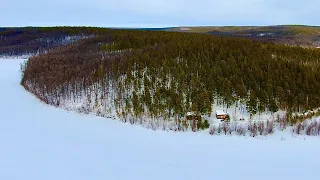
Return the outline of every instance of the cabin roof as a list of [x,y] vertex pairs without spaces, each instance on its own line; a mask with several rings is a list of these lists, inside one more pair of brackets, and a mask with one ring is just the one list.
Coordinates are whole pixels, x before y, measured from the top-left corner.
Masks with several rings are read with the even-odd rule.
[[222,110],[216,110],[216,115],[227,115],[227,113]]
[[191,116],[196,114],[193,112],[188,112],[187,113],[186,112],[187,116]]

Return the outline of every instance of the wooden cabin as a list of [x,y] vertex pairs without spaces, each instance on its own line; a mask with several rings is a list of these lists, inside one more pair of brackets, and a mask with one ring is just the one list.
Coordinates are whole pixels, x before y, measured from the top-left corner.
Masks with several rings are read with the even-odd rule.
[[227,113],[222,110],[216,110],[216,113],[215,114],[217,119],[219,119],[224,120],[228,118],[228,113]]
[[187,112],[186,116],[186,120],[188,121],[190,122],[188,122],[192,129],[192,131],[193,131],[195,132],[197,128],[196,121],[201,121],[201,116],[196,114],[197,113],[191,112]]
[[186,117],[187,120],[195,120],[196,121],[201,120],[201,116],[199,115],[194,114],[196,113],[191,112],[187,112]]

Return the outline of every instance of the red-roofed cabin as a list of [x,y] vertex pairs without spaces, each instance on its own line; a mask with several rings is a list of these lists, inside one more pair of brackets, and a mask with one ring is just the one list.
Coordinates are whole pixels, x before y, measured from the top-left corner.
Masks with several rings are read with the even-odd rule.
[[228,113],[225,112],[221,110],[216,110],[216,118],[218,119],[220,119],[224,120],[228,118]]

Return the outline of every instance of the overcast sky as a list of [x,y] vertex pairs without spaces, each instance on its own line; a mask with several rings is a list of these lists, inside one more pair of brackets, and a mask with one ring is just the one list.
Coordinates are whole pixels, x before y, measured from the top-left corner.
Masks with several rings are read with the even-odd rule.
[[214,26],[223,25],[270,25],[291,24],[320,25],[320,0],[49,0],[0,0],[1,4],[0,17],[0,26],[48,26],[67,25],[72,26],[76,25],[87,26],[114,27],[157,27],[180,26],[189,26],[210,25]]

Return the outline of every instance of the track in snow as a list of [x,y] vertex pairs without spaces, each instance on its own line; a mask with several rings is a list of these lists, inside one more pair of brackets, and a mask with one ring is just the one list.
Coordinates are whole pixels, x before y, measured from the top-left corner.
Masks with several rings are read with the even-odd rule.
[[180,133],[153,131],[112,120],[91,116],[86,116],[68,112],[43,104],[31,94],[25,91],[19,84],[20,80],[19,65],[23,60],[0,60],[0,179],[7,180],[79,180],[83,179],[94,180],[122,180],[154,180],[224,179],[256,179],[263,180],[278,179],[282,180],[287,179],[293,180],[310,179],[317,179],[320,162],[320,142],[318,137],[303,138],[297,139],[288,136],[285,141],[280,141],[281,137],[275,135],[263,140],[252,138],[220,136],[211,136],[200,133]]

